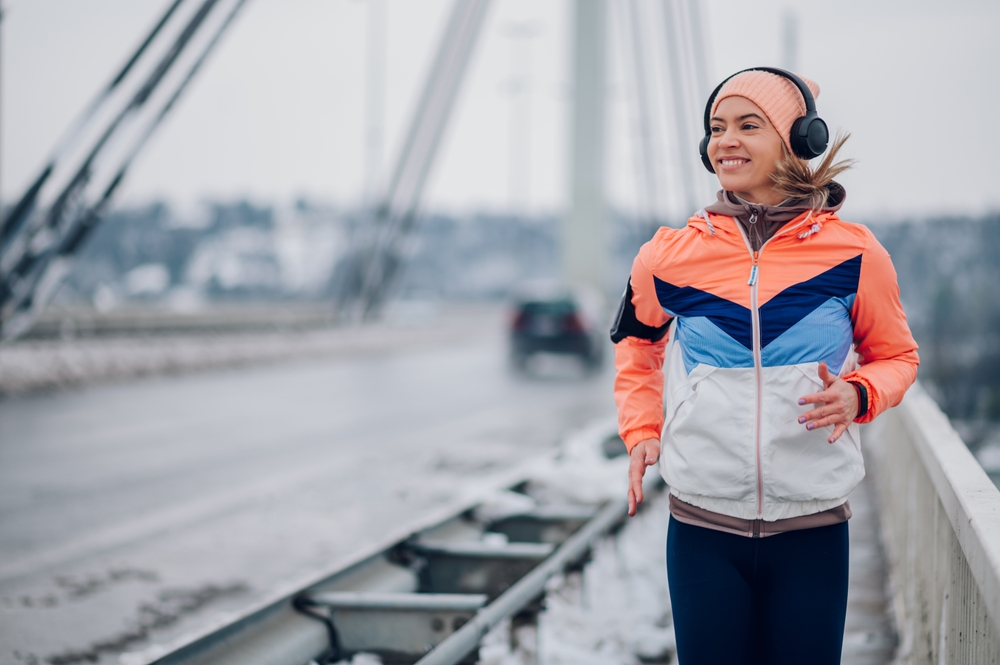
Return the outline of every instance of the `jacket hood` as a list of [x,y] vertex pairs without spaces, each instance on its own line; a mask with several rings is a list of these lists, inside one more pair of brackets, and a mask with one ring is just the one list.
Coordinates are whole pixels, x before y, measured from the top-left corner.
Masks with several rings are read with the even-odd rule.
[[[704,209],[708,213],[727,216],[735,218],[746,232],[754,250],[757,250],[785,224],[810,211],[810,206],[796,201],[786,201],[776,206],[761,205],[745,201],[732,192],[719,190],[716,201]],[[828,202],[819,212],[826,213],[834,213],[841,208],[846,198],[846,189],[834,180],[828,186]]]

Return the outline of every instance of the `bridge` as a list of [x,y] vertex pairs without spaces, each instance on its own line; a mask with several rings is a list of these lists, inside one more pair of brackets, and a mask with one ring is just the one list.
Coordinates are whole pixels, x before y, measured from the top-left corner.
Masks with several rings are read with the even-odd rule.
[[[442,663],[672,662],[672,633],[660,558],[666,513],[662,490],[649,478],[651,498],[636,521],[625,522],[622,512],[623,465],[614,431],[609,368],[590,374],[560,359],[545,358],[526,376],[508,371],[504,313],[494,305],[445,305],[417,317],[387,314],[428,176],[490,2],[455,0],[397,160],[342,259],[335,306],[218,309],[191,316],[123,310],[105,314],[46,308],[124,182],[131,165],[242,12],[245,0],[172,1],[126,63],[73,126],[0,226],[0,497],[0,663],[107,663],[146,664],[375,662]],[[844,663],[1000,663],[1000,492],[921,384],[864,431],[867,477],[850,498],[852,555]],[[607,295],[609,259],[597,239],[605,233],[604,123],[604,4],[577,0],[571,203],[562,238],[564,278]],[[695,2],[675,2],[659,15],[678,137],[689,131],[705,71]],[[637,49],[628,59],[636,84],[638,134],[648,138],[656,107],[645,95],[641,36],[649,19],[633,2],[616,16]],[[640,153],[636,169],[648,226],[670,221],[658,216],[656,154]],[[698,201],[698,183],[680,178],[679,198]]]

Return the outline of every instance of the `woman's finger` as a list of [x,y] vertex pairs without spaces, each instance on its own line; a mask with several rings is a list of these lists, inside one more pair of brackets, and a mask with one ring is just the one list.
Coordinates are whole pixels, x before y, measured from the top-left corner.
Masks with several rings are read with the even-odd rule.
[[638,506],[643,500],[642,482],[647,466],[651,466],[657,462],[660,451],[660,445],[658,440],[649,439],[638,443],[630,452],[630,459],[628,477],[629,516],[633,516],[636,512]]
[[847,429],[847,425],[843,423],[836,424],[836,426],[832,434],[828,439],[828,443],[833,443],[837,441],[843,434]]
[[629,515],[632,516],[637,512],[638,505],[642,503],[643,498],[641,488],[641,479],[637,482],[630,480],[630,485],[628,493],[629,503]]
[[798,421],[801,424],[823,417],[827,415],[826,407],[821,407],[807,412],[799,416]]
[[[634,508],[643,501],[642,489],[642,478],[644,474],[645,465],[634,458],[631,463],[628,476],[629,484],[630,507]],[[634,514],[634,511],[629,514]]]
[[829,416],[834,416],[845,412],[844,404],[839,403],[827,404],[823,406],[809,411],[799,416],[798,423],[802,424]]
[[814,421],[810,421],[806,426],[807,429],[812,430],[823,427],[840,425],[848,422],[846,418],[843,414],[835,414]]
[[835,381],[836,377],[830,373],[825,361],[819,363],[818,370],[818,376],[823,383],[825,388],[829,388],[831,384]]
[[798,401],[799,405],[811,404],[829,402],[833,401],[838,394],[829,390],[825,390],[820,392],[814,393],[801,397]]

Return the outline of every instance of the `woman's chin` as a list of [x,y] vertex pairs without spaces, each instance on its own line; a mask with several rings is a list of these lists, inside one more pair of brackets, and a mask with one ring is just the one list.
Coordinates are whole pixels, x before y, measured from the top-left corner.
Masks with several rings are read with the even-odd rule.
[[748,189],[746,179],[743,178],[719,176],[719,181],[721,186],[724,190],[732,192],[747,191]]
[[723,174],[719,178],[720,185],[723,189],[734,193],[759,191],[762,187],[766,188],[767,184],[758,182],[755,179],[743,177],[727,177]]

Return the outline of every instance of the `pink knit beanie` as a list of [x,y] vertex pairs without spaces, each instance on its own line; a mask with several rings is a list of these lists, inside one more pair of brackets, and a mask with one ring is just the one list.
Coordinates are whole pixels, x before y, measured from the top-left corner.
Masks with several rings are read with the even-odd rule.
[[[714,115],[720,102],[727,97],[740,96],[748,99],[762,109],[791,152],[790,132],[795,120],[806,113],[805,102],[797,86],[787,78],[764,71],[747,71],[734,76],[725,83],[713,102],[712,115]],[[800,76],[816,99],[821,89],[815,82]]]

